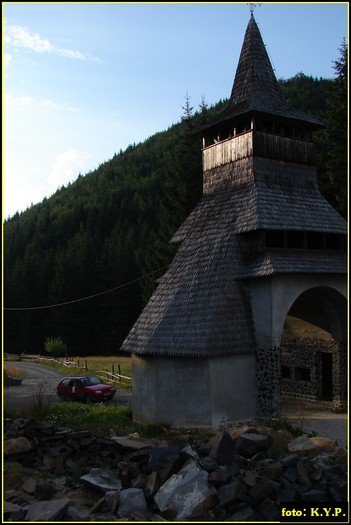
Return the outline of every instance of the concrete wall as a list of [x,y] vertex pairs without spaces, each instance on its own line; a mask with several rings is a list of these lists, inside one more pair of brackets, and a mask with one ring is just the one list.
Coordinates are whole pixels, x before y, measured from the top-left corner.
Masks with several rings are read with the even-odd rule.
[[177,427],[212,427],[216,428],[223,423],[254,419],[256,394],[255,383],[255,356],[249,355],[231,356],[227,358],[199,359],[149,357],[143,358],[133,355],[132,359],[133,369],[133,421],[143,423],[167,423]]
[[280,346],[280,341],[283,328],[286,317],[291,307],[300,295],[310,289],[319,287],[328,288],[332,291],[338,292],[346,298],[347,288],[346,275],[304,274],[279,274],[274,276],[260,278],[250,281],[250,291],[255,329],[256,343],[256,347],[269,349]]
[[255,355],[243,355],[217,358],[209,360],[211,393],[211,399],[212,427],[217,428],[221,423],[246,421],[253,420],[256,414],[256,370]]
[[133,354],[132,359],[133,387],[133,420],[142,423],[168,423],[174,426],[208,426],[211,418],[209,401],[209,371],[206,360],[201,360],[174,358],[150,357],[141,358]]

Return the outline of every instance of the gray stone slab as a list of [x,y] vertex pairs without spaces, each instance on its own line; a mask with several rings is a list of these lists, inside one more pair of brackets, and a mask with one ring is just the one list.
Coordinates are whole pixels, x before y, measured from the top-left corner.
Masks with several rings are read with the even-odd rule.
[[61,499],[46,501],[36,502],[32,504],[29,508],[24,521],[54,521],[58,520],[63,517],[70,503],[70,499],[66,498]]
[[89,473],[85,475],[80,477],[81,481],[90,486],[101,492],[106,492],[110,490],[114,490],[121,489],[122,487],[121,481],[117,475],[113,472],[107,469],[97,468],[93,468]]
[[170,507],[176,514],[175,520],[183,520],[188,518],[192,513],[196,507],[212,494],[216,494],[216,490],[207,483],[208,473],[199,468],[194,461],[190,460],[182,467],[178,474],[173,474],[159,489],[154,498],[161,512]]
[[316,447],[311,440],[311,439],[306,436],[299,436],[299,437],[289,443],[288,444],[288,450],[290,453],[294,453],[300,455],[313,455],[316,451]]
[[120,501],[118,509],[118,513],[119,517],[124,518],[128,518],[135,512],[143,516],[146,516],[148,512],[145,497],[142,489],[134,488],[129,488],[120,492]]
[[113,442],[125,448],[133,449],[134,450],[138,450],[146,448],[154,447],[155,445],[152,441],[141,439],[135,439],[124,436],[114,436],[110,438]]

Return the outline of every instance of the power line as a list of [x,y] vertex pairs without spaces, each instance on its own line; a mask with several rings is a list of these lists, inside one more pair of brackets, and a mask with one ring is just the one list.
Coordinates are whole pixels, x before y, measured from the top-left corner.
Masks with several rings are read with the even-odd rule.
[[54,304],[50,305],[39,306],[33,307],[4,307],[3,310],[10,311],[22,311],[35,310],[46,309],[64,306],[88,300],[114,291],[122,288],[141,280],[162,270],[163,270],[169,266],[167,265],[147,274],[145,274],[138,278],[121,285],[115,287],[108,290],[91,295],[81,298],[61,303]]

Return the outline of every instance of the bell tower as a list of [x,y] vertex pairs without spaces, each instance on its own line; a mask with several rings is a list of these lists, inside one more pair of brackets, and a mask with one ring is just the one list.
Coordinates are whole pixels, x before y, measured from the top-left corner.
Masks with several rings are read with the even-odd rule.
[[[218,117],[199,130],[203,140],[203,197],[170,241],[180,245],[174,260],[159,282],[158,287],[121,347],[133,355],[133,419],[140,422],[168,422],[175,426],[215,426],[224,418],[232,422],[277,414],[280,408],[282,380],[287,391],[300,381],[302,386],[296,394],[316,400],[323,388],[316,379],[318,375],[329,380],[328,395],[337,401],[343,397],[346,369],[346,222],[320,194],[316,176],[313,132],[323,126],[320,121],[290,106],[284,99],[276,79],[256,22],[251,12],[230,97],[226,107]],[[295,348],[283,362],[282,337],[284,324],[290,312],[323,326],[333,337],[333,347],[313,342],[299,348],[299,363],[291,361]],[[330,361],[335,369],[334,377],[327,375],[324,369]],[[333,352],[332,360],[320,354],[324,352]],[[310,362],[310,371],[304,370],[303,361]],[[315,359],[320,362],[320,372],[316,371]]]
[[[323,126],[321,122],[289,106],[284,99],[278,84],[253,14],[251,14],[240,56],[228,106],[216,120],[202,128],[203,148],[204,194],[232,187],[246,181],[254,181],[254,166],[247,159],[265,158],[274,161],[292,163],[310,166],[314,166],[314,145],[311,140],[313,131]],[[218,175],[222,167],[223,174]]]

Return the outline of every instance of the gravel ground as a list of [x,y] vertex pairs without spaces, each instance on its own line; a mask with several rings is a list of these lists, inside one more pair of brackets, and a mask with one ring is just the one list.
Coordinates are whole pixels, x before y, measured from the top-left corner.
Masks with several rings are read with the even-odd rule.
[[292,426],[299,428],[304,432],[309,433],[315,432],[319,437],[328,437],[337,441],[338,445],[343,448],[348,448],[348,414],[344,413],[338,413],[326,410],[307,409],[292,407],[285,407],[282,414]]

